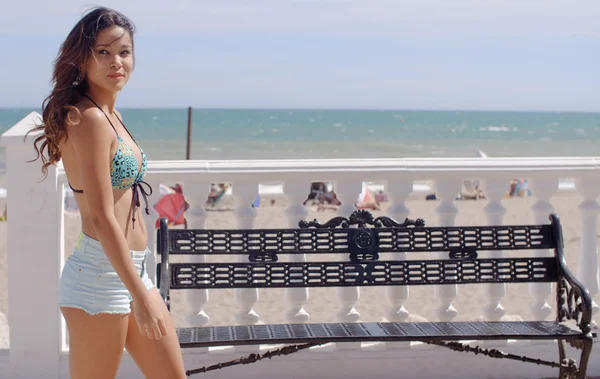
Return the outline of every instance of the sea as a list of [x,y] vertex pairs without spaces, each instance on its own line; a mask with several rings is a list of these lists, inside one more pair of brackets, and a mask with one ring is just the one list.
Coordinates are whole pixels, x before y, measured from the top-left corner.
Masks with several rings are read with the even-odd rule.
[[[491,157],[540,156],[600,156],[600,113],[537,112],[478,111],[368,110],[287,109],[192,109],[191,159],[210,160],[255,159],[353,158],[456,157],[476,157],[484,155]],[[180,160],[186,158],[186,148],[188,109],[124,109],[120,111],[128,128],[151,160]],[[0,109],[0,135],[32,111],[42,113],[39,109],[22,108],[12,109]],[[4,151],[0,147],[0,170],[4,165]]]

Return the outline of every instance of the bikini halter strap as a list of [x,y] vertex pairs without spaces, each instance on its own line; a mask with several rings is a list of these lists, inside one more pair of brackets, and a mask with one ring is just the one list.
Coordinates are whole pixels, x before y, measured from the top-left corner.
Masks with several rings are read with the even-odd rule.
[[[108,116],[104,111],[89,95],[85,94],[83,95],[88,99],[103,113],[113,129],[117,135],[118,137],[118,133],[115,128],[113,124]],[[135,140],[131,133],[128,130],[121,119],[115,114],[114,115],[119,121],[123,127],[135,143]]]

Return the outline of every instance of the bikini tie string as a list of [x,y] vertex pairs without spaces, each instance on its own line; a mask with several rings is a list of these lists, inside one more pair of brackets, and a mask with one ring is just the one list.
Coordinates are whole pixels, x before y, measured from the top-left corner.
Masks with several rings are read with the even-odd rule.
[[[147,197],[152,195],[152,187],[146,182],[141,180],[133,183],[132,188],[133,193],[132,202],[132,218],[133,224],[132,229],[134,229],[136,219],[135,218],[136,212],[140,205],[140,192],[145,203],[145,211],[148,216],[149,214],[148,200]],[[148,188],[144,188],[143,184]]]

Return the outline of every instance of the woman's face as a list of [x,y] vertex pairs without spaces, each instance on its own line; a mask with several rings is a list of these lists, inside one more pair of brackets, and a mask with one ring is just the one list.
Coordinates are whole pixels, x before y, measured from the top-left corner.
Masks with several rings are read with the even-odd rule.
[[93,52],[84,67],[84,76],[90,86],[99,88],[107,91],[114,92],[120,91],[128,81],[133,68],[133,44],[130,34],[124,29],[117,26],[104,28],[99,32],[93,47]]

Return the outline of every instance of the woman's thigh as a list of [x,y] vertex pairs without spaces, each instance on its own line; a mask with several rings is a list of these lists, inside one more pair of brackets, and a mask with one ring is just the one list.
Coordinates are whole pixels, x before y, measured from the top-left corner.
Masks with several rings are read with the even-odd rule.
[[101,314],[91,315],[81,309],[65,307],[61,307],[61,311],[65,319],[69,335],[69,356],[70,378],[75,379],[114,378],[118,370],[126,340],[129,316],[120,314]]
[[166,323],[167,335],[160,340],[152,339],[141,335],[136,322],[133,307],[129,320],[129,324],[125,347],[147,379],[161,379],[166,378],[175,379],[186,378],[181,351],[173,322],[171,317],[159,293],[155,288],[150,291],[150,296],[155,296],[162,305],[162,313]]

